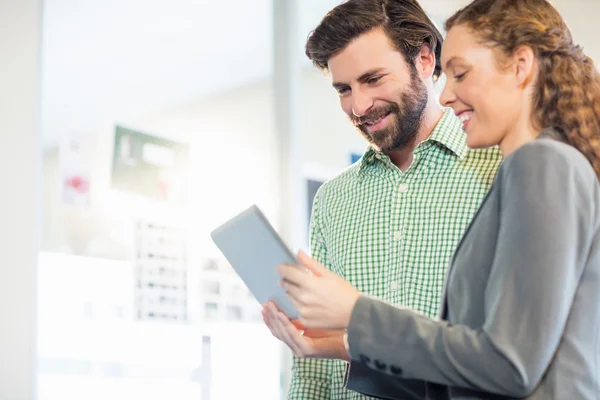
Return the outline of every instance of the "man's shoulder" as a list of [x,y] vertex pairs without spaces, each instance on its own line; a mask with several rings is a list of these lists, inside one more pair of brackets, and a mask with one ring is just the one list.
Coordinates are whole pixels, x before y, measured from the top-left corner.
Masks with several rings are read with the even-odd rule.
[[339,173],[330,179],[326,180],[318,189],[317,195],[321,196],[325,193],[332,191],[342,191],[354,187],[357,182],[359,181],[359,177],[361,165],[361,161],[359,161],[347,167]]

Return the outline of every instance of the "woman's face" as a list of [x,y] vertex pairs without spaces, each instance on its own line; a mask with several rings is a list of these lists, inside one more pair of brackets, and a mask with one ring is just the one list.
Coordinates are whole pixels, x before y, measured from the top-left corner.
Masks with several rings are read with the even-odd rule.
[[523,82],[513,66],[507,66],[498,62],[498,51],[482,43],[472,30],[463,25],[456,25],[450,29],[442,47],[442,66],[446,76],[446,83],[440,100],[443,105],[452,108],[463,124],[463,128],[467,134],[467,145],[472,148],[484,148],[501,144],[504,139],[514,131],[521,118],[529,118],[529,114],[523,116],[524,112],[529,113],[529,107],[524,107],[527,98],[524,94]]

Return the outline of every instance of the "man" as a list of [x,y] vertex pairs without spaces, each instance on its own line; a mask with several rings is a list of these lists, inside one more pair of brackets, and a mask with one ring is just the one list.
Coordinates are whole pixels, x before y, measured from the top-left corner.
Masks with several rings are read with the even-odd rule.
[[[360,161],[321,187],[315,197],[311,222],[311,252],[315,259],[350,282],[360,291],[397,305],[406,306],[432,317],[436,316],[447,267],[454,248],[488,190],[500,161],[499,150],[468,150],[460,120],[450,111],[444,111],[438,102],[434,84],[441,72],[439,59],[443,37],[415,0],[350,0],[331,10],[310,36],[306,45],[306,53],[317,67],[330,73],[334,89],[339,93],[341,107],[370,145]],[[346,362],[295,357],[288,400],[359,399],[365,397],[343,388]],[[341,332],[308,332],[304,334],[310,344],[329,343],[333,357],[343,351]],[[272,329],[275,336],[283,340],[301,357],[311,357],[311,351],[301,351]]]

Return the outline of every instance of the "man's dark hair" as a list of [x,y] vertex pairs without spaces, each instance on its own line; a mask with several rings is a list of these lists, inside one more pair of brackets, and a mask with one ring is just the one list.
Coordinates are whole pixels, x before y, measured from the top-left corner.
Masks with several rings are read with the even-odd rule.
[[416,0],[348,0],[331,10],[323,19],[316,29],[310,33],[306,45],[306,54],[313,64],[322,70],[326,70],[329,59],[344,48],[354,39],[376,28],[382,28],[390,39],[393,44],[404,56],[410,66],[414,68],[414,59],[420,53],[422,44],[426,44],[435,55],[436,61],[433,77],[437,79],[441,73],[440,55],[443,38],[439,31]]

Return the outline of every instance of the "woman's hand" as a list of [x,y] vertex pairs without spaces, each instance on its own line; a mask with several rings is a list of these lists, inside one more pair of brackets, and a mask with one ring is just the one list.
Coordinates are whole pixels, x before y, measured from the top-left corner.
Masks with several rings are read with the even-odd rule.
[[282,284],[299,313],[299,320],[306,328],[317,328],[333,330],[345,330],[349,323],[352,311],[360,295],[358,291],[349,283],[339,276],[335,274],[301,251],[298,254],[298,259],[309,271],[290,265],[280,265],[277,270],[283,277]]

